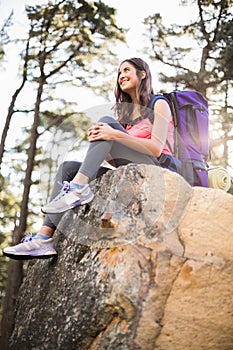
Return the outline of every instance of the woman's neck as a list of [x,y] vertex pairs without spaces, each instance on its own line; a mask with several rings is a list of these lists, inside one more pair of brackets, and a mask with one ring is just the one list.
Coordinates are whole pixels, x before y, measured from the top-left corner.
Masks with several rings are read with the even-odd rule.
[[130,117],[132,117],[129,119],[133,120],[141,116],[141,112],[140,105],[138,104],[134,104],[133,110]]
[[128,93],[131,98],[132,103],[135,105],[139,105],[140,103],[139,99],[138,98],[138,94],[136,93],[136,89],[134,89]]

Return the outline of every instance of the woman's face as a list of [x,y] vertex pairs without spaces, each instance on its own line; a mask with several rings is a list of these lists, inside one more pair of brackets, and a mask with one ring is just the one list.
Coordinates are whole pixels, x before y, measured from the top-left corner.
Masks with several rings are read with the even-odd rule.
[[118,76],[118,83],[122,91],[129,94],[132,94],[133,91],[135,91],[137,86],[138,86],[139,80],[137,74],[136,69],[130,62],[126,61],[122,63],[119,69]]

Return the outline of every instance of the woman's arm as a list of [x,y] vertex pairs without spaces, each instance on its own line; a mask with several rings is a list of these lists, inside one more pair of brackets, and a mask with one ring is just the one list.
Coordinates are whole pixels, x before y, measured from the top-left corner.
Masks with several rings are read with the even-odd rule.
[[89,142],[100,140],[115,140],[131,148],[143,153],[152,155],[156,157],[160,156],[163,148],[166,141],[168,131],[168,127],[171,116],[171,112],[168,104],[165,100],[161,99],[155,103],[154,110],[154,120],[151,139],[145,139],[136,137],[112,128],[112,127],[107,124],[103,123],[99,123],[91,128],[89,130],[89,137],[88,135]]

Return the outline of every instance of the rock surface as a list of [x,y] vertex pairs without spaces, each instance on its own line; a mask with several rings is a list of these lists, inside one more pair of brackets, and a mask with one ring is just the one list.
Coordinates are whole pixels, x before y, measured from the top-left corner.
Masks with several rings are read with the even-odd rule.
[[59,350],[187,350],[229,350],[233,349],[233,210],[233,197],[220,190],[201,188],[192,188],[178,175],[167,170],[152,166],[132,164],[109,172],[91,184],[96,196],[90,206],[86,205],[66,212],[55,235],[55,239],[59,254],[57,259],[31,262],[18,299],[15,328],[11,338],[10,350],[40,350],[44,349]]

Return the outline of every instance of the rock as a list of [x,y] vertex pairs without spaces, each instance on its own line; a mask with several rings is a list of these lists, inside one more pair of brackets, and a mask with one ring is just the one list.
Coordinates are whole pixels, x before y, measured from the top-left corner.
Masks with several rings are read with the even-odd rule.
[[10,344],[10,350],[40,350],[44,349],[59,350],[155,350],[228,350],[233,349],[233,230],[232,226],[233,196],[220,190],[201,188],[192,188],[178,175],[167,170],[152,166],[132,164],[109,172],[91,184],[95,197],[91,204],[70,210],[64,215],[55,234],[59,255],[58,259],[31,262],[21,288],[17,304],[16,321]]

